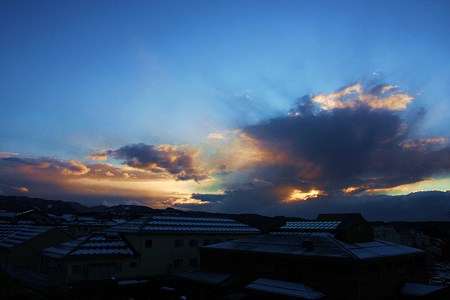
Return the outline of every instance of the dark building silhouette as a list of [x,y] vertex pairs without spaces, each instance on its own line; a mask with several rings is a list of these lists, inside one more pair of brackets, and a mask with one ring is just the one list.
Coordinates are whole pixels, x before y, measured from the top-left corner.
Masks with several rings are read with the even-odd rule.
[[[331,214],[321,215],[315,221],[288,222],[277,231],[256,237],[225,242],[200,248],[201,256],[201,267],[205,270],[213,270],[230,274],[229,278],[239,275],[242,279],[240,283],[223,286],[228,276],[216,286],[209,284],[215,295],[235,289],[240,285],[254,299],[273,299],[285,297],[283,290],[298,290],[297,295],[290,295],[290,299],[351,299],[395,299],[405,282],[425,283],[427,279],[425,251],[389,242],[374,240],[373,229],[360,214]],[[190,282],[190,291],[207,299],[213,294],[203,295],[197,293],[205,283],[199,273],[185,273],[178,278],[185,282]],[[270,281],[269,288],[258,290],[254,287],[261,286]]]

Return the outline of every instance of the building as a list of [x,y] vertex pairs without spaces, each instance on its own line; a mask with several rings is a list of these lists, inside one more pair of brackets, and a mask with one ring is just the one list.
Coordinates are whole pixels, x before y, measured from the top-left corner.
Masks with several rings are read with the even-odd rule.
[[378,226],[374,226],[374,235],[376,239],[401,244],[401,236],[399,232],[391,225],[380,225]]
[[120,233],[140,255],[138,277],[159,276],[192,270],[198,268],[199,264],[199,247],[236,239],[252,236],[259,234],[259,230],[249,226],[230,219],[222,218],[203,218],[172,216],[153,216],[127,222],[111,228],[110,231]]
[[41,250],[41,263],[40,272],[48,277],[48,286],[66,286],[74,282],[90,280],[101,280],[114,278],[119,279],[124,279],[137,277],[138,263],[139,258],[137,253],[119,234],[112,232],[98,232],[47,248]]
[[[272,299],[271,292],[297,284],[297,290],[312,290],[319,299],[323,295],[328,299],[393,299],[405,282],[426,282],[427,276],[425,261],[425,251],[384,241],[374,240],[373,230],[360,214],[343,214],[341,215],[320,215],[316,221],[288,222],[279,231],[256,237],[224,242],[200,248],[202,270],[214,270],[218,272],[227,272],[233,276],[240,275],[245,279],[240,283],[240,287],[247,290],[264,280],[272,280],[270,291],[259,291],[260,297]],[[188,283],[195,276],[195,272],[187,275],[180,279]],[[230,286],[228,290],[236,289],[238,285]],[[312,298],[302,298],[300,293],[296,299],[314,299]]]
[[6,223],[0,223],[0,264],[1,270],[20,280],[30,284],[32,286],[36,285],[40,286],[47,281],[39,274],[40,262],[40,256],[39,251],[47,247],[74,239],[71,235],[55,227],[47,226],[25,225],[20,222],[16,224]]

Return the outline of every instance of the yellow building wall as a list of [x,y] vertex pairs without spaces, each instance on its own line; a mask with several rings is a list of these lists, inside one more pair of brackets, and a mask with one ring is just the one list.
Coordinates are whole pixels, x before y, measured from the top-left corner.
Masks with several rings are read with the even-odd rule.
[[[124,236],[140,255],[140,259],[138,267],[139,271],[139,277],[156,276],[160,276],[193,270],[198,268],[200,264],[200,257],[198,248],[206,245],[235,239],[252,237],[253,235],[232,234],[224,235],[210,234],[212,235],[202,234],[193,235],[181,234],[125,234]],[[151,240],[151,247],[146,247],[146,240]],[[191,240],[197,240],[196,244],[191,244]],[[175,242],[178,240],[183,242]]]

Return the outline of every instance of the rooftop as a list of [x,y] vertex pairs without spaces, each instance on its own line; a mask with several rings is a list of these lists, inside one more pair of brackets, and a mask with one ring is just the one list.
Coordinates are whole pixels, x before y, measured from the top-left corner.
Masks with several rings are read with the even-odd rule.
[[49,231],[55,227],[48,226],[39,226],[19,224],[0,223],[0,247],[9,249],[14,247],[22,243]]
[[88,236],[83,237],[51,247],[46,248],[41,251],[42,254],[46,256],[58,259],[69,259],[82,258],[96,256],[131,256],[135,255],[135,251],[122,239],[118,233],[108,232],[110,233],[94,233]]
[[346,243],[335,238],[333,234],[321,232],[278,232],[252,238],[235,240],[202,247],[206,249],[239,252],[248,252],[265,253],[277,255],[286,255],[310,257],[322,257],[346,259],[357,260],[368,260],[383,257],[424,253],[424,251],[418,249],[397,244],[379,240],[370,242],[356,243]]
[[201,218],[189,217],[167,216],[153,216],[123,223],[113,227],[109,230],[116,232],[135,233],[205,233],[238,234],[247,234],[249,233],[258,234],[259,230],[231,219],[221,218]]
[[246,289],[261,292],[273,294],[277,295],[281,295],[290,297],[294,299],[320,299],[326,296],[322,293],[313,289],[305,284],[285,281],[277,280],[266,278],[259,278],[246,286]]

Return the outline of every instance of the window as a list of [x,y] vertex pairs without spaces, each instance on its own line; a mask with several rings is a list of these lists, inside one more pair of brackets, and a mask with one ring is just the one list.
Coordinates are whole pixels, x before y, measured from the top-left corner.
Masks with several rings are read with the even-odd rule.
[[136,268],[137,266],[137,262],[133,261],[134,262],[130,262],[130,268]]
[[183,259],[175,259],[174,262],[174,268],[182,268],[183,266]]
[[197,267],[198,263],[198,259],[196,258],[191,258],[189,261],[189,266],[192,267]]
[[184,241],[181,239],[176,239],[175,242],[175,248],[182,248],[184,244]]
[[190,239],[189,244],[190,247],[198,247],[198,240],[194,239]]
[[120,272],[122,272],[122,263],[119,262],[115,264],[115,271]]
[[145,242],[145,248],[152,248],[152,240],[150,239],[146,239]]

